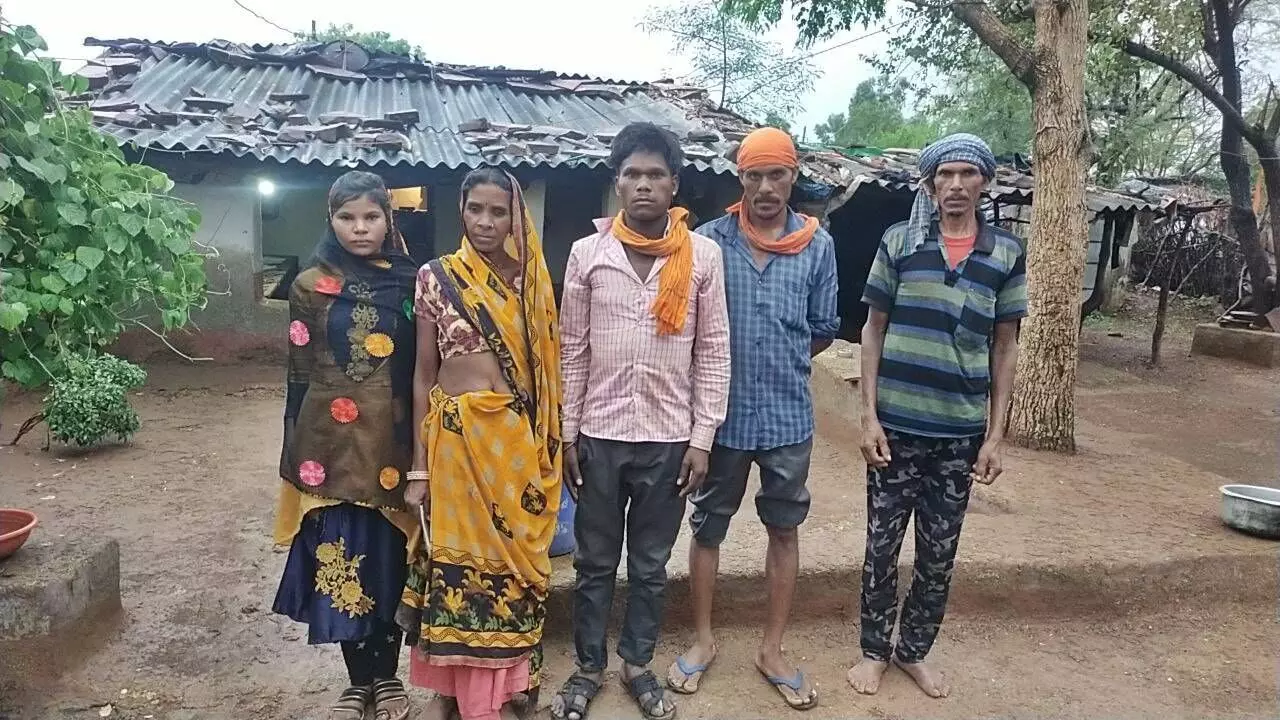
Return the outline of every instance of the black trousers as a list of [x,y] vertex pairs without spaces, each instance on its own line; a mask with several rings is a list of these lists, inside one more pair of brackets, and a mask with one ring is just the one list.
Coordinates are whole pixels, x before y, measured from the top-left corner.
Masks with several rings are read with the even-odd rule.
[[627,664],[647,666],[652,660],[661,623],[668,562],[683,519],[685,504],[676,482],[688,443],[632,443],[581,437],[577,442],[583,481],[575,513],[576,569],[574,632],[578,666],[589,672],[599,672],[607,667],[606,633],[624,541],[627,549],[628,587],[627,607],[617,653]]
[[[962,525],[970,494],[972,468],[983,440],[982,436],[962,438],[930,438],[887,432],[892,460],[886,469],[868,468],[867,539],[861,593],[861,650],[871,660],[888,661],[893,654],[902,662],[912,663],[922,661],[933,646],[943,621]],[[911,587],[903,608],[896,651],[891,643],[898,610],[898,559],[908,522],[915,515],[915,560]]]
[[399,627],[393,624],[382,623],[371,635],[360,641],[344,641],[340,643],[344,659],[352,686],[371,686],[375,681],[392,679],[397,676],[400,648],[404,634]]

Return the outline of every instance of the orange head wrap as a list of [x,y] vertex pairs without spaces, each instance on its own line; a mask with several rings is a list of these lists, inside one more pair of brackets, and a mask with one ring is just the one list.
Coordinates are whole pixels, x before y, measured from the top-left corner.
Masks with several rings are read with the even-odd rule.
[[[796,169],[799,164],[794,142],[789,134],[777,128],[763,127],[753,131],[744,138],[737,153],[737,164],[740,172],[763,167],[778,166]],[[738,215],[739,227],[743,234],[752,245],[763,251],[778,254],[797,254],[808,246],[820,225],[816,218],[800,215],[802,226],[797,230],[776,239],[770,237],[751,223],[743,203],[739,201],[726,210]]]
[[791,168],[798,168],[798,159],[792,137],[783,130],[772,127],[763,127],[749,133],[742,142],[738,151],[736,160],[739,170],[743,171],[766,166],[783,166]]

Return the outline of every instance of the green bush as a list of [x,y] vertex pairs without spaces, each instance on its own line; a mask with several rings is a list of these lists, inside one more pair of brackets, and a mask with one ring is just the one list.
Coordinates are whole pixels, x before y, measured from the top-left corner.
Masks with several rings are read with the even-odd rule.
[[44,398],[43,415],[54,438],[61,442],[85,447],[98,444],[110,435],[124,443],[140,428],[139,418],[128,400],[128,392],[145,383],[146,373],[142,368],[109,354],[94,354],[69,360],[66,364],[67,373],[53,382],[51,392]]

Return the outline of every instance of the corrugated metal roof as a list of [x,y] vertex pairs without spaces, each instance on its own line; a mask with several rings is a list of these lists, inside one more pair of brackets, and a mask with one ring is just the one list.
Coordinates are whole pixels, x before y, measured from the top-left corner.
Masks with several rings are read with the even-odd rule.
[[[324,61],[323,49],[339,43],[314,42],[251,44],[216,39],[205,43],[179,42],[133,38],[117,39],[99,39],[91,37],[84,41],[85,46],[103,48],[112,52],[133,55],[144,53],[158,56],[164,53],[195,54],[207,53],[209,49],[217,50],[228,56],[237,56],[260,64],[304,64],[315,61]],[[479,66],[451,63],[426,62],[378,51],[370,51],[362,49],[372,59],[369,65],[360,72],[369,77],[403,75],[406,71],[477,72],[490,77],[534,77],[573,80],[587,80],[608,85],[641,86],[649,83],[637,80],[602,78],[581,73],[569,73],[558,70],[509,68],[502,66]]]
[[[888,149],[867,154],[818,150],[811,150],[805,155],[810,165],[825,164],[834,171],[826,182],[855,190],[859,185],[872,184],[892,191],[915,192],[921,180],[918,166],[919,150]],[[1032,174],[1012,165],[1005,164],[998,166],[996,177],[984,193],[996,201],[1024,204],[1030,203],[1033,197],[1035,180]],[[1092,186],[1086,188],[1086,205],[1093,212],[1122,210],[1163,209],[1170,204],[1161,198]]]
[[[595,167],[605,163],[613,133],[630,122],[647,120],[669,128],[682,138],[688,164],[702,171],[733,173],[737,142],[756,126],[739,115],[714,107],[706,90],[663,81],[642,84],[545,71],[426,63],[342,43],[252,46],[217,40],[206,44],[90,39],[86,43],[106,48],[105,54],[80,72],[90,77],[94,93],[71,100],[89,104],[99,127],[120,142],[152,150],[204,152],[334,166],[411,165],[456,168],[488,164]],[[844,203],[861,184],[872,183],[893,191],[914,191],[919,183],[918,150],[888,149],[865,153],[808,148],[801,154],[801,170],[810,180],[843,190],[836,204]],[[1035,178],[1023,167],[1004,165],[986,194],[994,199],[1025,203],[1031,200]],[[1160,198],[1091,187],[1086,198],[1091,210],[1160,209],[1169,205]]]
[[[608,153],[608,137],[597,139],[596,134],[614,132],[630,122],[644,120],[663,125],[684,139],[690,164],[698,169],[733,173],[735,167],[725,158],[733,143],[697,113],[706,96],[675,85],[615,84],[583,77],[533,71],[432,66],[422,73],[395,71],[398,76],[339,79],[311,63],[259,61],[258,56],[275,57],[271,48],[253,48],[252,56],[212,46],[160,45],[131,40],[114,42],[97,64],[102,92],[85,101],[94,109],[97,125],[120,142],[154,150],[197,151],[326,165],[403,165],[474,167],[499,161],[509,165],[601,165]],[[352,116],[358,121],[323,139],[313,132],[302,142],[282,142],[280,132],[291,124],[318,128],[330,112]],[[381,142],[358,119],[381,121],[397,111],[417,111],[417,121],[398,126],[381,123],[385,140]],[[272,94],[307,96],[294,102],[288,122],[268,116]],[[505,126],[497,143],[489,132],[461,132],[460,127],[478,119]],[[203,111],[188,101],[193,95],[230,104],[223,111]],[[523,125],[570,131],[570,138],[538,137]],[[502,145],[501,152],[484,152],[475,138]]]

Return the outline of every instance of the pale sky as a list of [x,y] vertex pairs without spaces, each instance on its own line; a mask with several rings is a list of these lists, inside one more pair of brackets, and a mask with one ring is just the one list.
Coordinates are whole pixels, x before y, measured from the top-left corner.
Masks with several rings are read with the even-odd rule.
[[[650,80],[687,73],[689,69],[669,54],[666,39],[649,36],[635,27],[650,5],[609,0],[481,0],[474,2],[379,3],[325,0],[240,0],[262,16],[290,30],[309,31],[313,19],[320,26],[351,23],[361,30],[385,30],[423,48],[428,59],[441,62],[543,69],[628,80]],[[290,36],[239,7],[233,0],[206,0],[186,6],[175,0],[0,0],[0,8],[8,22],[33,25],[50,45],[49,55],[68,60],[83,60],[97,55],[96,49],[82,46],[85,37],[201,42],[217,38],[247,43],[288,42]],[[832,113],[843,112],[856,85],[873,74],[860,55],[882,51],[887,35],[883,33],[814,57],[814,62],[825,72],[805,101],[805,112],[792,120],[796,132],[820,122]],[[788,24],[773,31],[770,37],[788,47],[795,42],[794,26]],[[817,44],[807,52],[827,48],[873,31],[857,30]],[[651,0],[654,5],[672,4],[675,0]]]

